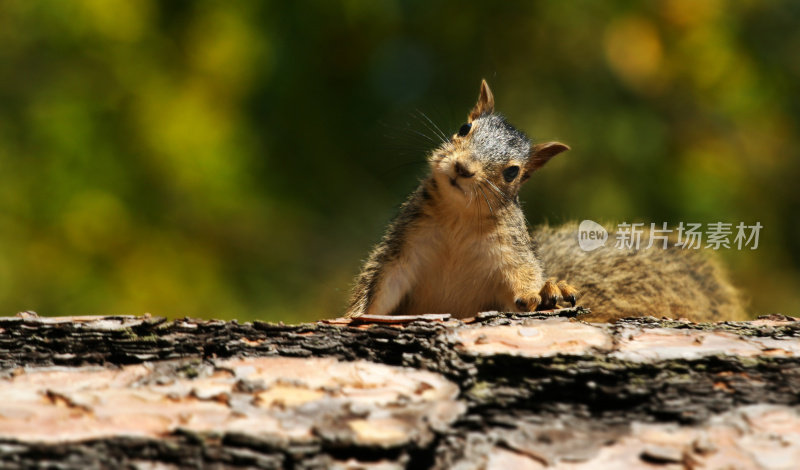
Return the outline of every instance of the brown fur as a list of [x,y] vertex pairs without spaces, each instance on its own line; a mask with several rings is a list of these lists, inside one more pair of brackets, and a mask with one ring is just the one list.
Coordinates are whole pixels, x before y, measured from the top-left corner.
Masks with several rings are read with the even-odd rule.
[[[695,321],[743,320],[745,315],[741,299],[714,257],[710,253],[692,249],[684,249],[673,246],[676,240],[672,240],[664,250],[659,242],[647,250],[643,242],[639,250],[615,248],[615,232],[609,230],[609,238],[604,246],[589,252],[583,251],[578,244],[578,227],[575,222],[555,228],[546,226],[537,228],[533,234],[539,256],[549,275],[567,279],[581,290],[582,296],[577,303],[592,309],[591,321],[610,321],[624,317],[653,315],[659,317],[686,318]],[[647,240],[649,236],[646,229],[641,240]]]
[[[578,246],[576,224],[557,229],[545,227],[535,232],[532,240],[517,197],[521,185],[550,159],[569,148],[558,141],[531,145],[527,137],[494,113],[494,96],[484,80],[477,103],[468,116],[468,123],[429,156],[430,174],[404,204],[383,238],[370,255],[356,281],[346,316],[400,314],[451,313],[459,319],[487,310],[522,311],[553,308],[560,303],[574,304],[582,291],[581,304],[593,308],[595,320],[608,320],[622,316],[660,314],[707,319],[733,318],[741,312],[736,294],[718,267],[703,256],[676,249],[629,252],[606,247],[586,254]],[[544,267],[551,278],[546,280]]]

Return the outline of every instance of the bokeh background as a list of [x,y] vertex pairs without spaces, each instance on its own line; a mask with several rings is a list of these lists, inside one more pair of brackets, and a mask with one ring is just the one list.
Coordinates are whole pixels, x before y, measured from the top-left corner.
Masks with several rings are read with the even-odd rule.
[[341,314],[353,275],[397,208],[425,172],[424,158],[435,138],[427,117],[449,134],[457,129],[476,100],[480,78],[489,79],[500,111],[536,140],[560,140],[574,147],[533,177],[521,194],[530,223],[588,219],[617,222],[760,222],[763,226],[758,250],[722,250],[735,282],[751,300],[751,313],[800,313],[800,2],[681,0],[643,2],[586,0],[485,2],[441,1],[298,1],[0,0],[0,316],[31,309],[45,315],[134,313],[297,322]]

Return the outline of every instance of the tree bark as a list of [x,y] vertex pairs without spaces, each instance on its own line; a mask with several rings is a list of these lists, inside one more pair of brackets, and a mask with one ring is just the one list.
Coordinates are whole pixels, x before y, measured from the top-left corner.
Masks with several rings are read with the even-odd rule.
[[625,319],[609,325],[580,322],[581,309],[564,309],[553,313],[521,314],[486,313],[466,321],[446,319],[391,319],[386,323],[343,320],[293,325],[118,316],[41,318],[27,313],[0,319],[0,468],[175,468],[222,467],[245,468],[490,468],[506,470],[513,468],[793,468],[800,459],[800,321],[777,314],[750,322],[703,324],[652,318]]

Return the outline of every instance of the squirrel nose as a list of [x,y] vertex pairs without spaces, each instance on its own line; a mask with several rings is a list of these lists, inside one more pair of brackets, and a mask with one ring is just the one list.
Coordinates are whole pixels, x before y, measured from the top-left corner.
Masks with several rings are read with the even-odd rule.
[[465,178],[469,178],[475,175],[475,172],[469,171],[469,169],[461,163],[460,162],[456,162],[454,168],[457,175]]

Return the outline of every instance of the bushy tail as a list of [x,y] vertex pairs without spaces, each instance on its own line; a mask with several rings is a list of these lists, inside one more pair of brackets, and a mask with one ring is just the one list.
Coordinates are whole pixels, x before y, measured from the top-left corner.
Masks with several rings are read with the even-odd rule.
[[645,230],[639,250],[615,248],[615,233],[609,230],[609,236],[605,245],[592,251],[583,251],[578,244],[578,224],[572,223],[556,228],[543,226],[533,232],[534,241],[548,277],[564,279],[581,291],[578,304],[592,309],[591,321],[610,321],[624,317],[652,315],[658,317],[687,318],[696,322],[709,321],[742,320],[746,318],[744,305],[736,289],[732,286],[717,259],[705,250],[684,249],[674,246],[676,240],[671,240],[666,249],[658,242],[646,250],[649,233]]

